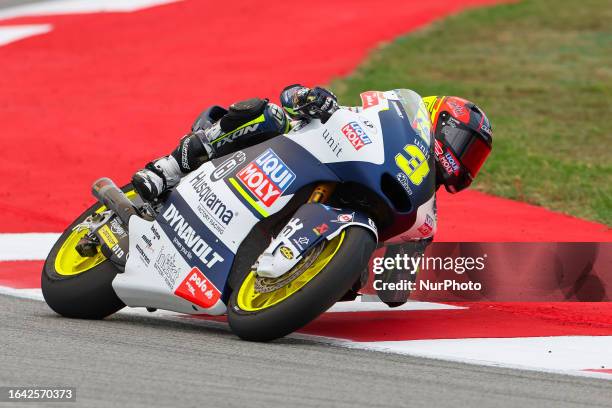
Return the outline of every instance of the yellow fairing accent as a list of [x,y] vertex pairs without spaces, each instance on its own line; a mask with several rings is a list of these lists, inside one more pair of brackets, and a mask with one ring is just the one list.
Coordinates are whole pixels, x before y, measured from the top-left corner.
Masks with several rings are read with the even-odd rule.
[[285,285],[271,292],[263,293],[257,291],[255,287],[256,275],[253,271],[249,274],[243,282],[239,290],[237,297],[237,304],[242,310],[252,312],[259,311],[273,306],[283,301],[293,295],[300,290],[326,267],[336,254],[342,244],[345,234],[344,230],[339,235],[332,240],[327,242],[325,247],[313,264],[300,275]]
[[403,150],[408,154],[409,158],[407,158],[403,155],[399,153],[394,157],[397,165],[408,177],[412,183],[416,186],[420,185],[429,172],[430,170],[425,156],[417,146],[413,145],[406,145]]
[[[92,257],[81,257],[75,248],[80,239],[84,237],[88,230],[72,231],[70,235],[66,238],[55,259],[55,269],[56,273],[62,276],[72,276],[80,274],[89,270],[100,264],[106,259],[99,249],[97,254]],[[128,191],[125,195],[131,199],[135,198],[137,195],[135,191]],[[106,210],[106,206],[102,206],[94,212],[100,213]]]
[[257,211],[264,217],[268,217],[269,215],[266,210],[265,210],[244,190],[234,178],[229,178],[229,181],[231,184],[244,199]]

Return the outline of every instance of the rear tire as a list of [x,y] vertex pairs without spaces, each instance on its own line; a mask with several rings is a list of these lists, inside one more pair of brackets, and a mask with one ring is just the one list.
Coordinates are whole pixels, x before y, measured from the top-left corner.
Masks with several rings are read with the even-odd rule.
[[328,309],[346,294],[361,277],[362,271],[368,267],[369,259],[375,248],[376,242],[371,232],[361,227],[347,227],[344,239],[335,255],[323,269],[302,288],[289,297],[274,305],[258,311],[248,311],[241,309],[237,301],[239,286],[233,291],[228,304],[228,320],[231,330],[242,339],[252,341],[268,341],[282,337],[293,332],[306,325]]
[[[125,305],[117,296],[112,286],[112,282],[119,271],[108,259],[81,273],[73,275],[61,275],[56,269],[56,258],[63,244],[72,233],[73,228],[102,206],[98,203],[89,208],[66,229],[52,248],[44,264],[41,280],[41,286],[44,299],[51,309],[64,317],[88,319],[102,319],[122,309]],[[133,189],[130,184],[121,189],[125,192]]]

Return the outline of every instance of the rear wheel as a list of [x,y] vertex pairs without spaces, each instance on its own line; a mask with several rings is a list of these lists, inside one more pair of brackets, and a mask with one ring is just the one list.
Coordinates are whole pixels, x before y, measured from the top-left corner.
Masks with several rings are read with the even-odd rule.
[[[112,286],[112,282],[118,271],[100,251],[99,246],[97,254],[91,257],[83,257],[76,251],[75,246],[88,230],[73,231],[74,227],[83,222],[87,217],[95,212],[105,211],[105,207],[99,204],[95,204],[87,210],[65,230],[53,247],[45,262],[42,273],[41,284],[42,292],[46,302],[56,313],[66,317],[92,319],[101,319],[122,309],[125,305],[116,295]],[[129,184],[122,189],[132,201],[138,197]]]
[[370,232],[360,227],[348,227],[332,240],[323,242],[309,251],[292,270],[278,278],[272,279],[258,277],[254,271],[250,271],[231,295],[228,307],[228,322],[233,332],[243,339],[254,341],[267,341],[282,337],[302,327],[320,315],[346,294],[360,278],[363,271],[367,268],[369,259],[376,246],[376,241]]

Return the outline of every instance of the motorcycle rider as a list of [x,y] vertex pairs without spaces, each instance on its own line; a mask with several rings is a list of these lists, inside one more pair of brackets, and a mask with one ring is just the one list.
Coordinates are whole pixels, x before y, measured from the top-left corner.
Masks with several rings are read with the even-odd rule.
[[[310,88],[295,84],[287,87],[282,91],[280,97],[282,108],[264,99],[254,98],[234,103],[227,110],[219,106],[213,106],[199,117],[192,127],[192,131],[183,137],[172,153],[151,162],[133,175],[132,182],[140,197],[150,201],[176,185],[184,175],[196,169],[206,161],[261,142],[297,128],[311,119],[319,119],[324,123],[339,107],[336,96],[330,91],[320,87]],[[492,149],[492,131],[490,123],[484,112],[473,103],[461,98],[449,96],[430,96],[423,99],[432,121],[435,139],[436,179],[438,188],[442,183],[449,192],[456,193],[469,186],[477,174]],[[348,107],[358,113],[362,107]]]
[[[310,88],[295,84],[284,88],[280,97],[282,108],[264,99],[255,98],[234,103],[227,110],[219,106],[213,106],[200,115],[192,127],[192,131],[181,139],[180,143],[171,154],[148,163],[145,168],[135,173],[132,179],[133,186],[142,198],[151,201],[179,183],[181,177],[196,169],[206,161],[264,141],[298,128],[312,119],[319,119],[325,123],[339,107],[334,93],[320,87]],[[427,96],[423,101],[433,123],[436,188],[443,184],[449,193],[457,193],[470,185],[492,149],[492,129],[486,114],[472,102],[454,96]],[[408,242],[400,243],[386,243],[386,257],[409,251],[412,255],[423,253],[436,231],[435,202],[426,214],[427,222],[415,225],[406,235]],[[378,298],[392,308],[407,302],[409,291],[377,291]],[[410,273],[386,273],[382,278],[387,282],[398,282],[404,279],[415,279]],[[359,112],[370,104],[367,94],[374,98],[382,97],[380,92],[367,92],[362,95],[364,107],[348,107],[351,111]],[[351,300],[357,293],[350,291],[344,300]]]

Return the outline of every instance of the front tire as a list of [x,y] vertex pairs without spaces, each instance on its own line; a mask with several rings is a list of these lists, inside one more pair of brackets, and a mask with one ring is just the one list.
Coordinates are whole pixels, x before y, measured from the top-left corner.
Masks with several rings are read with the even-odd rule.
[[[41,286],[44,299],[51,309],[64,317],[88,319],[102,319],[122,309],[126,305],[117,297],[111,283],[119,271],[100,253],[94,257],[82,258],[73,247],[83,234],[73,231],[74,227],[84,221],[87,217],[100,209],[102,205],[98,203],[89,208],[66,229],[52,248],[44,264],[41,280]],[[130,184],[122,189],[132,200],[137,197]]]
[[[329,262],[301,288],[282,300],[258,307],[245,307],[244,295],[255,276],[253,271],[244,277],[240,285],[232,292],[228,307],[228,320],[231,330],[242,339],[252,341],[268,341],[285,336],[306,325],[328,309],[346,294],[361,277],[362,272],[368,267],[369,259],[375,248],[376,242],[371,232],[361,227],[348,227],[337,237],[330,241],[326,241],[325,246],[338,245]],[[341,239],[339,245],[337,239]],[[323,249],[323,255],[327,249]]]

